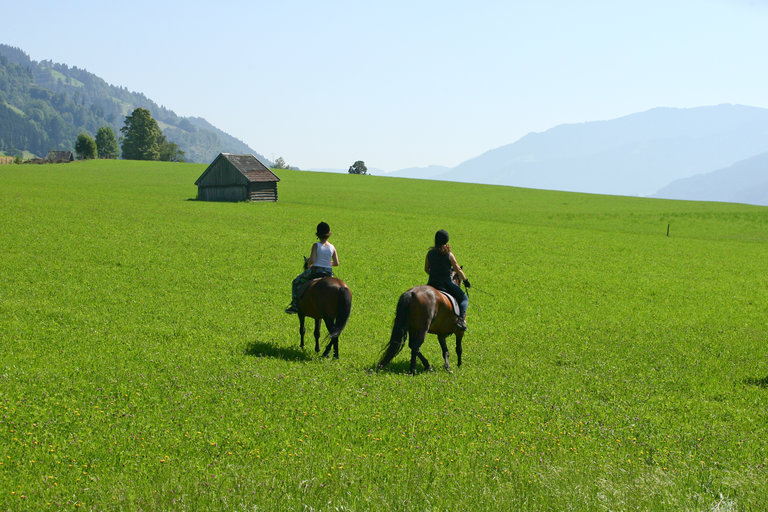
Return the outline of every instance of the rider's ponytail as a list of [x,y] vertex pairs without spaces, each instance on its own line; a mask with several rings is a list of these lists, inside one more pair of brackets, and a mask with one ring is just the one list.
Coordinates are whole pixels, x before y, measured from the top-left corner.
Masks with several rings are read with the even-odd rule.
[[451,252],[451,248],[449,244],[444,244],[442,245],[433,247],[432,249],[434,249],[440,253],[441,254],[446,255],[450,253]]

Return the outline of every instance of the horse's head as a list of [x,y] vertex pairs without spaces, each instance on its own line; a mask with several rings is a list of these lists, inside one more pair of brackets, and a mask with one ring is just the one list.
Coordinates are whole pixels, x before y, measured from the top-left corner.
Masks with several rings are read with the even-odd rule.
[[304,261],[303,268],[305,270],[309,268],[309,263],[310,259],[306,257],[304,257]]
[[[459,275],[455,270],[451,270],[451,279],[457,286],[462,284],[461,283],[461,279]],[[463,265],[459,267],[463,270]]]

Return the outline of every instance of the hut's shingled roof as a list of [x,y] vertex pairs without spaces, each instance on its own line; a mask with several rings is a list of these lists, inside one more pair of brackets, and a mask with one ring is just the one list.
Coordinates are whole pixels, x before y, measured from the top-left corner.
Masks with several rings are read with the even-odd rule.
[[221,155],[229,161],[251,182],[264,182],[281,181],[277,176],[254,156],[249,154],[234,154],[222,153]]
[[222,158],[229,162],[240,174],[242,174],[249,183],[262,182],[277,182],[281,180],[275,174],[253,155],[249,154],[238,154],[220,153],[197,180],[194,185],[199,185],[210,171],[216,167],[218,167],[217,162]]
[[251,170],[243,172],[250,182],[268,182],[279,181],[279,178],[268,169],[266,170]]

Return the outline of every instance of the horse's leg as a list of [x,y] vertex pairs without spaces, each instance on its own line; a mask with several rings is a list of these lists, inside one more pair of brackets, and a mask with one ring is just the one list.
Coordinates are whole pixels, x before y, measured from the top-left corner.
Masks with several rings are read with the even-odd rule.
[[442,352],[444,360],[444,367],[446,371],[451,372],[449,362],[449,353],[447,348],[446,339],[446,335],[438,335],[438,338]]
[[[323,357],[327,357],[329,354],[332,347],[334,350],[334,359],[338,359],[338,337],[330,339],[323,353]],[[329,317],[325,317],[324,319],[326,327],[330,333],[334,328],[334,323],[333,319]]]
[[338,337],[335,338],[331,338],[328,343],[323,353],[323,357],[327,357],[333,347],[333,359],[339,359],[338,344]]
[[420,349],[424,341],[427,334],[427,329],[421,329],[419,330],[409,330],[409,345],[411,352],[410,373],[415,375],[417,357],[423,363],[426,372],[432,369],[425,357],[421,354]]
[[315,319],[314,333],[315,343],[315,351],[317,354],[320,350],[319,342],[321,327],[320,322],[322,321],[318,318],[319,319]]
[[432,371],[433,369],[423,354],[419,351],[417,354],[417,356],[421,361],[425,368],[425,371]]
[[456,348],[457,362],[457,366],[461,366],[462,362],[462,340],[464,333],[463,331],[456,331]]
[[300,325],[300,348],[304,348],[305,325],[305,316],[299,312],[298,316]]
[[410,375],[415,375],[415,372],[417,357],[418,352],[411,349],[410,372],[409,370]]

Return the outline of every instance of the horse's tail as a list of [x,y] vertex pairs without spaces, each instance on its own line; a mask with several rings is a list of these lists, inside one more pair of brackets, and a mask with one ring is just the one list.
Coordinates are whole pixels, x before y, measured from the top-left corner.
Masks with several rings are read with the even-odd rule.
[[413,292],[407,291],[400,296],[396,309],[396,314],[391,336],[389,343],[385,346],[382,357],[378,365],[379,369],[385,367],[403,348],[407,339],[407,324],[410,304],[413,297]]
[[351,293],[348,287],[345,286],[339,289],[337,300],[338,300],[337,307],[337,313],[333,330],[329,335],[332,338],[337,338],[344,329],[351,314],[351,306],[352,302]]

